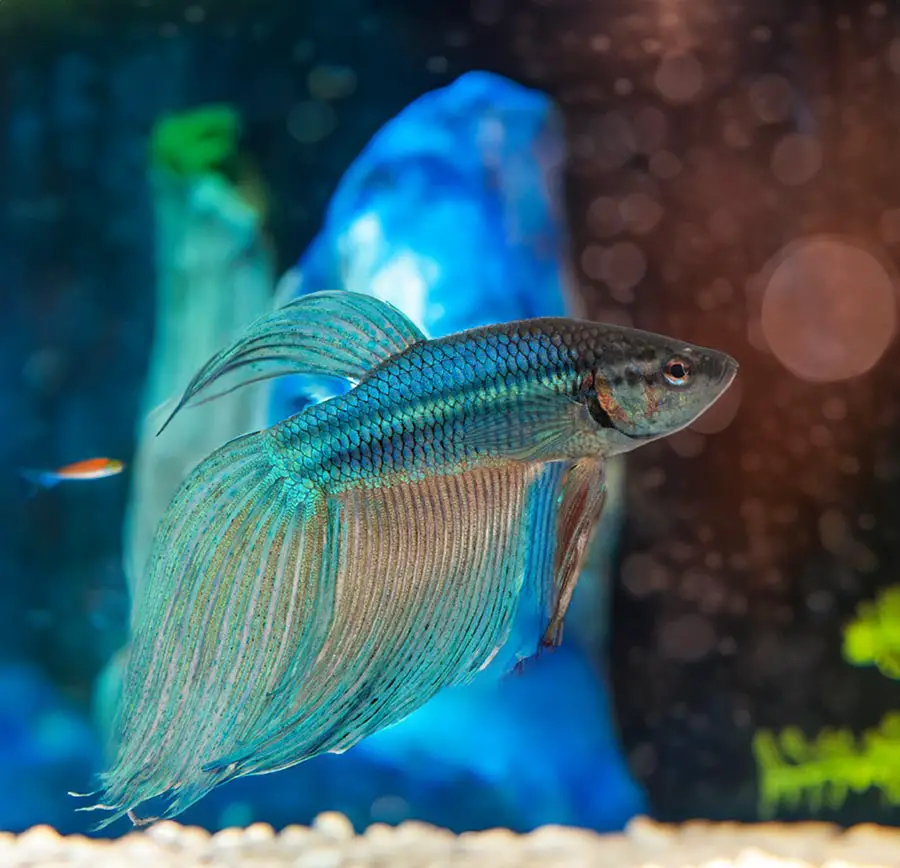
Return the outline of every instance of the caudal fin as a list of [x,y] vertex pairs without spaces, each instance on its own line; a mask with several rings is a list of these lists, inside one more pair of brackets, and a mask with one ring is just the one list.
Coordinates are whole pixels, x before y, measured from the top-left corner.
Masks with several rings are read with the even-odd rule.
[[103,790],[96,809],[111,811],[99,829],[123,816],[148,799],[166,795],[172,803],[163,816],[175,815],[229,776],[229,769],[216,774],[203,771],[202,764],[235,748],[247,720],[259,717],[268,693],[299,656],[314,655],[327,628],[315,578],[322,564],[323,516],[311,491],[293,483],[273,452],[267,431],[241,436],[219,449],[192,472],[175,496],[158,527],[141,592],[133,602],[132,633],[118,717],[113,732],[114,762],[101,778]]
[[59,483],[59,478],[45,471],[30,469],[19,469],[19,476],[23,486],[24,496],[29,499],[35,497],[40,491],[49,489],[54,487]]

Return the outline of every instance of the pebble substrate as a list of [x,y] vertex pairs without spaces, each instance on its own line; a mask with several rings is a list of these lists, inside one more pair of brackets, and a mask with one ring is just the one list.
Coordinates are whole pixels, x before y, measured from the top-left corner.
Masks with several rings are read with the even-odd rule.
[[214,833],[165,821],[115,840],[94,840],[79,836],[62,836],[49,827],[40,825],[18,836],[0,832],[0,866],[10,868],[61,868],[66,865],[93,868],[282,868],[440,868],[447,866],[477,866],[481,868],[549,868],[799,868],[900,868],[900,830],[867,825],[845,831],[825,823],[747,825],[697,822],[668,827],[639,817],[622,834],[605,835],[552,825],[523,836],[504,829],[459,835],[419,822],[406,822],[395,828],[378,823],[356,836],[346,816],[330,812],[319,816],[311,827],[290,826],[278,833],[264,823]]

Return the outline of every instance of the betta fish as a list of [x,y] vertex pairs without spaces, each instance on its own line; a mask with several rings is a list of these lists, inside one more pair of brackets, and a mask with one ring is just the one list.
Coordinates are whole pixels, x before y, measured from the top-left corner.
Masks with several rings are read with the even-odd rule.
[[264,429],[231,440],[198,465],[179,488],[157,529],[141,592],[133,602],[132,631],[110,769],[101,776],[101,801],[87,810],[109,810],[101,827],[133,811],[145,801],[164,796],[164,817],[174,816],[229,779],[280,770],[325,752],[340,752],[409,715],[444,688],[467,683],[488,666],[506,669],[559,642],[567,607],[604,500],[604,461],[686,427],[726,390],[737,372],[737,362],[720,352],[638,330],[565,318],[543,318],[486,326],[431,340],[395,307],[368,295],[326,291],[302,297],[260,320],[198,371],[174,412],[257,380],[289,373],[344,378],[351,389]]

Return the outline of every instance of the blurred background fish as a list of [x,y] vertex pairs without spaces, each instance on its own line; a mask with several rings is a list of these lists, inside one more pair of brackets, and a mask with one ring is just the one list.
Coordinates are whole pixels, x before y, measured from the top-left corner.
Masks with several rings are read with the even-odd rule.
[[124,470],[125,464],[121,460],[106,458],[93,458],[70,463],[54,470],[44,470],[24,469],[20,471],[22,477],[36,488],[51,488],[65,481],[84,481],[95,480],[117,475]]

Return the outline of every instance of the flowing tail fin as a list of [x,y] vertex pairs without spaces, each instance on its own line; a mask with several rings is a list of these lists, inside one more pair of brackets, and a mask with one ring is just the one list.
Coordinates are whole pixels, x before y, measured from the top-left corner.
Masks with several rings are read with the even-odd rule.
[[111,810],[98,829],[127,814],[146,800],[164,796],[171,802],[163,817],[173,816],[227,778],[231,771],[205,772],[203,763],[236,748],[249,722],[265,716],[267,695],[298,659],[312,659],[325,639],[331,607],[321,580],[328,558],[326,551],[328,505],[311,489],[295,482],[283,469],[268,432],[240,436],[219,449],[194,470],[180,488],[159,524],[139,597],[133,601],[131,641],[118,716],[114,726],[112,768],[101,777],[103,791],[98,804],[82,810]]

